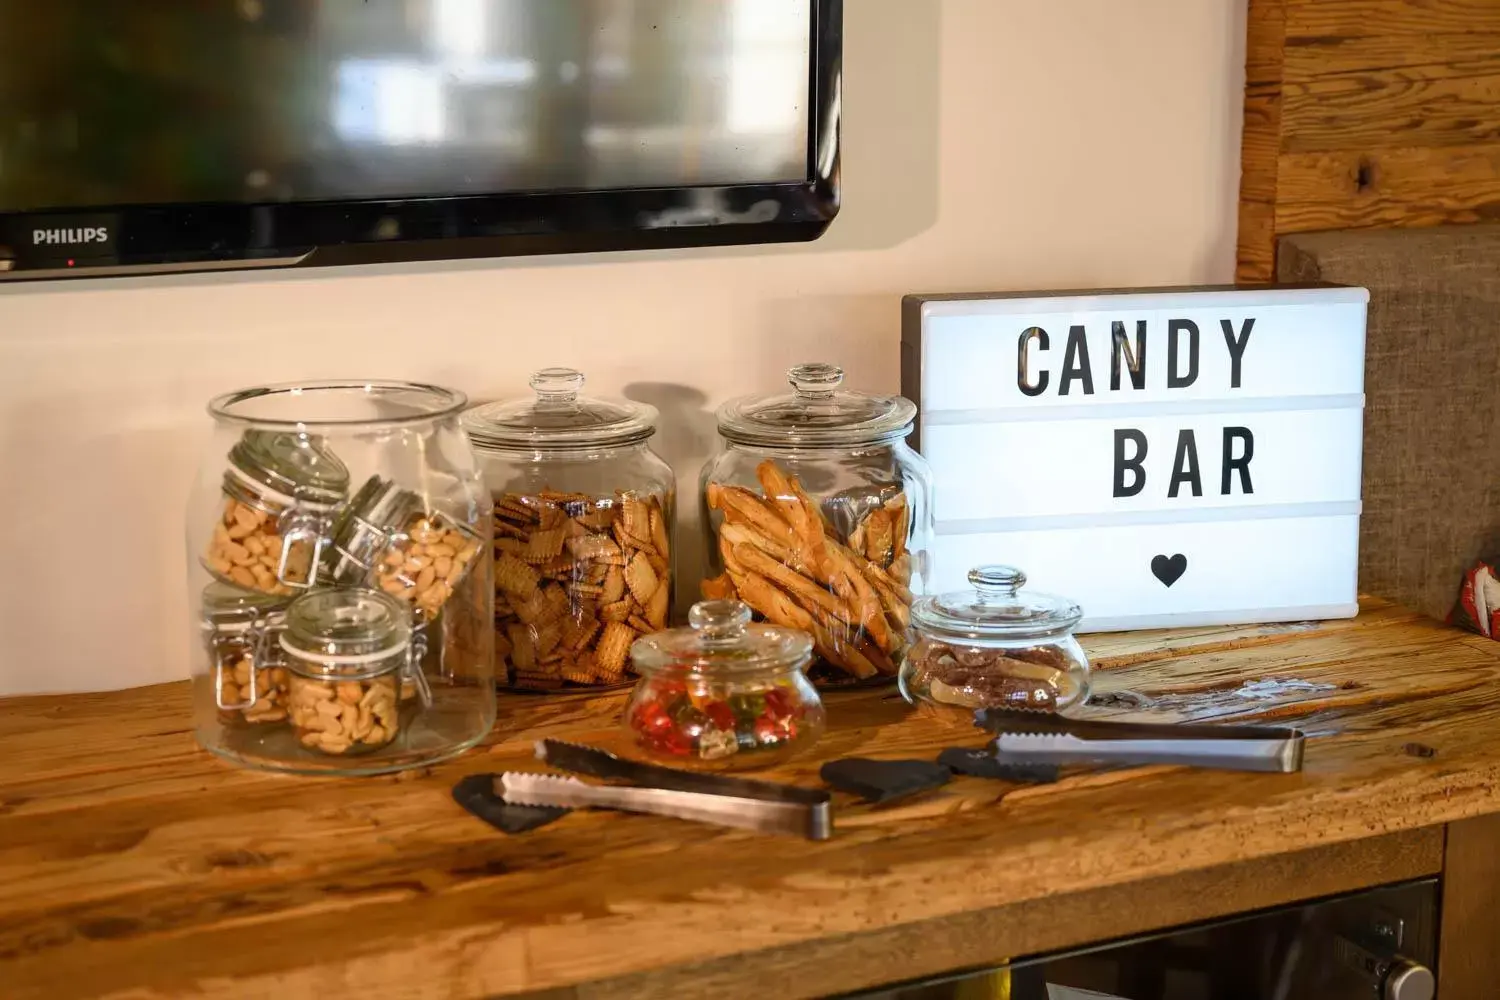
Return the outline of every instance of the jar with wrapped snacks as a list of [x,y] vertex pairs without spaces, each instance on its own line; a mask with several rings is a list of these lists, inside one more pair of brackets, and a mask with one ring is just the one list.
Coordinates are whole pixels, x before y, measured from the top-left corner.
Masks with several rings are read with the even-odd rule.
[[258,725],[285,721],[289,683],[279,645],[289,599],[214,581],[204,588],[201,598],[203,636],[210,662],[215,702],[222,721],[228,725]]
[[690,612],[690,627],[673,629],[636,640],[630,655],[640,678],[625,712],[625,725],[635,744],[648,753],[704,769],[737,770],[773,764],[815,744],[825,727],[825,711],[820,699],[804,672],[812,657],[812,640],[806,633],[771,625],[751,624],[751,610],[739,601],[718,600],[696,603]]
[[346,498],[349,485],[349,471],[318,436],[250,428],[229,450],[222,477],[222,498],[218,518],[203,556],[204,565],[220,580],[247,588],[285,596],[312,585],[331,517]]
[[699,588],[706,599],[741,599],[768,622],[805,631],[814,638],[813,682],[823,687],[892,681],[904,651],[913,597],[925,592],[932,527],[931,476],[924,460],[904,443],[915,421],[916,407],[903,397],[873,395],[842,389],[843,370],[828,364],[804,364],[788,372],[793,392],[745,397],[727,402],[717,413],[723,445],[702,470],[703,513],[712,574]]
[[1026,579],[1020,570],[1005,566],[982,566],[968,573],[972,589],[919,600],[912,609],[914,638],[901,663],[900,688],[907,700],[953,718],[959,725],[970,726],[975,709],[996,708],[1062,712],[1087,702],[1091,672],[1087,657],[1072,632],[1083,616],[1079,606],[1068,599],[1023,589]]
[[631,642],[666,627],[672,599],[673,570],[671,544],[675,494],[673,470],[647,445],[656,428],[657,410],[647,404],[582,396],[583,374],[558,367],[536,372],[529,380],[535,397],[483,405],[468,412],[463,422],[476,447],[493,502],[496,661],[510,687],[541,690],[615,686],[625,683]]
[[[195,735],[204,748],[238,763],[275,770],[314,773],[378,773],[425,765],[459,753],[482,739],[494,724],[491,503],[460,419],[467,400],[459,393],[433,386],[363,380],[263,387],[227,394],[209,404],[216,426],[188,510],[189,588],[195,599],[193,660]],[[364,484],[351,498],[349,483]]]

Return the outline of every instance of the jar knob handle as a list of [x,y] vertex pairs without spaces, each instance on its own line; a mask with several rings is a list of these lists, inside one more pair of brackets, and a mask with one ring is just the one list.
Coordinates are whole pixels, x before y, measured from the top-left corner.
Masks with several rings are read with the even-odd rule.
[[583,386],[585,379],[582,373],[573,369],[561,367],[543,369],[532,374],[528,383],[543,403],[550,404],[569,404],[575,402]]
[[735,600],[712,600],[695,603],[689,611],[689,625],[710,641],[734,640],[742,636],[752,617],[750,608],[742,602]]
[[971,570],[967,577],[979,595],[979,602],[983,604],[1014,600],[1017,593],[1026,584],[1026,576],[1019,568],[1002,565],[986,565]]
[[826,363],[804,363],[793,367],[788,372],[788,381],[795,389],[798,396],[805,398],[815,399],[831,397],[843,380],[844,372],[840,367]]

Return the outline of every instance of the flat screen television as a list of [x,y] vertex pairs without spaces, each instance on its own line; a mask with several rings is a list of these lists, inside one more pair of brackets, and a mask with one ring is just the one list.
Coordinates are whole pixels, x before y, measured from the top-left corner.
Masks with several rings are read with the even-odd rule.
[[842,0],[21,0],[0,0],[0,279],[267,266],[299,266],[808,240],[820,236],[838,210]]

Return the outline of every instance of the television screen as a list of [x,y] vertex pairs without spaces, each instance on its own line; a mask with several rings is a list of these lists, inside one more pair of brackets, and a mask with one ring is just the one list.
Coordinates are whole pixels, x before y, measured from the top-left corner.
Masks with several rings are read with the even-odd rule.
[[0,0],[0,213],[43,213],[193,204],[262,205],[810,183],[814,171],[818,25],[816,0],[148,0]]

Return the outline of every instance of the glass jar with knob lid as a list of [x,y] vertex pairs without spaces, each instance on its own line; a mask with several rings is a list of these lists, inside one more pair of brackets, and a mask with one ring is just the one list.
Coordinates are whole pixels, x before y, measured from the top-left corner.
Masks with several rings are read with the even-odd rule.
[[913,608],[913,641],[900,666],[900,689],[908,701],[952,715],[964,725],[971,725],[973,712],[981,707],[1063,712],[1087,702],[1090,686],[1090,663],[1073,633],[1084,612],[1069,599],[1025,589],[1026,576],[1017,568],[989,564],[970,571],[971,589],[918,600]]
[[892,681],[905,648],[912,600],[925,592],[931,570],[932,482],[926,462],[904,442],[913,428],[917,407],[905,398],[864,393],[843,388],[843,371],[832,364],[797,365],[787,373],[791,391],[744,397],[727,402],[717,413],[722,447],[706,464],[701,477],[703,510],[712,576],[701,583],[703,597],[741,599],[766,621],[810,633],[815,643],[814,683],[824,687]]
[[532,397],[485,404],[466,413],[463,423],[476,448],[493,503],[495,534],[495,634],[497,673],[514,688],[530,690],[607,687],[625,683],[631,642],[666,627],[673,594],[672,534],[675,506],[675,477],[668,464],[649,448],[658,416],[654,407],[633,401],[585,396],[583,373],[567,368],[548,368],[531,375]]
[[673,629],[637,640],[630,653],[639,679],[625,713],[625,725],[636,745],[651,754],[705,769],[736,770],[773,764],[815,744],[825,726],[825,712],[820,697],[804,673],[812,657],[812,640],[806,633],[773,625],[751,624],[751,609],[740,601],[719,600],[696,603],[689,614],[689,627]]

